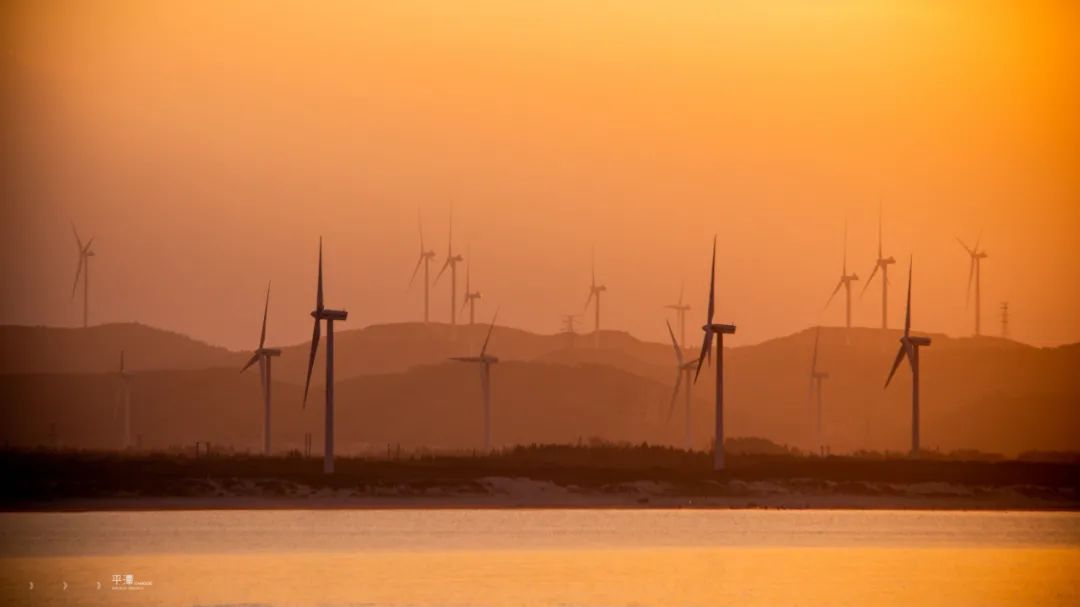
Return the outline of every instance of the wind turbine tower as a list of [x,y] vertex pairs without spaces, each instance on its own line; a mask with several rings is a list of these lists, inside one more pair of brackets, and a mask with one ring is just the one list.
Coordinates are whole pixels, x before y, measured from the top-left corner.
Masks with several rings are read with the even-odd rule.
[[698,362],[694,360],[685,361],[682,350],[669,323],[667,324],[676,359],[676,378],[666,420],[670,422],[681,386],[683,388],[685,400],[684,405],[684,448],[688,451],[692,450],[692,429],[691,425],[692,393],[692,374]]
[[825,450],[822,431],[823,406],[822,393],[822,389],[823,381],[829,377],[828,373],[818,369],[817,364],[820,333],[820,327],[818,327],[815,333],[814,345],[810,373],[811,389],[812,393],[816,398],[816,434],[820,454],[824,456]]
[[907,358],[912,370],[912,417],[911,440],[911,453],[914,457],[920,451],[920,402],[919,398],[920,374],[920,367],[919,348],[931,345],[930,337],[910,336],[911,318],[911,300],[912,264],[909,260],[909,274],[904,333],[900,340],[901,344],[884,386],[887,388],[902,361]]
[[455,255],[453,251],[452,238],[452,223],[453,209],[451,206],[447,255],[447,259],[436,277],[435,282],[437,283],[440,278],[448,267],[451,269],[451,288],[450,311],[450,321],[452,326],[456,324],[456,270],[457,264],[465,259],[459,254]]
[[481,384],[483,396],[483,448],[485,453],[491,452],[491,394],[490,377],[491,365],[500,362],[497,357],[486,354],[487,349],[497,317],[497,311],[494,316],[487,335],[478,356],[466,357],[451,357],[451,360],[479,364],[481,372]]
[[680,329],[680,344],[685,347],[686,343],[686,313],[692,308],[687,304],[683,304],[684,288],[684,283],[680,288],[679,298],[677,304],[670,304],[665,307],[676,311],[677,319]]
[[696,382],[703,364],[708,359],[711,365],[711,357],[712,344],[715,336],[717,357],[716,366],[716,376],[714,458],[714,470],[722,470],[725,466],[724,437],[724,413],[723,406],[724,402],[723,383],[723,335],[728,334],[734,334],[736,330],[735,325],[723,324],[717,324],[713,322],[715,307],[715,272],[716,250],[716,236],[714,235],[706,325],[702,326],[704,338],[694,377]]
[[844,229],[844,237],[843,258],[842,273],[836,287],[830,296],[826,303],[826,308],[841,288],[845,288],[846,300],[845,325],[849,331],[851,327],[851,283],[858,280],[858,276],[854,273],[848,274],[846,269],[847,247],[847,223],[845,220]]
[[269,282],[264,307],[264,314],[258,347],[241,370],[241,374],[255,363],[259,364],[261,390],[263,398],[264,410],[264,455],[271,455],[271,397],[272,375],[272,359],[281,355],[281,349],[265,347],[270,286]]
[[332,474],[334,470],[334,382],[333,378],[334,364],[334,340],[333,325],[334,321],[346,321],[348,312],[344,311],[324,308],[323,285],[322,241],[320,237],[316,306],[310,315],[315,319],[305,385],[303,407],[305,407],[309,389],[312,371],[321,335],[321,321],[325,320],[327,324],[325,421],[324,474]]
[[418,223],[420,242],[420,249],[418,261],[410,280],[410,288],[413,283],[421,266],[423,266],[424,274],[423,278],[424,282],[424,322],[426,325],[429,321],[430,301],[430,289],[429,266],[431,261],[435,258],[436,254],[434,250],[428,250],[425,246],[422,226],[422,222],[419,210],[418,211]]
[[885,257],[883,253],[882,218],[882,212],[879,205],[878,252],[874,267],[860,294],[860,298],[865,293],[880,268],[882,276],[882,296],[881,329],[887,329],[888,307],[888,270],[889,266],[895,264],[895,259],[891,256]]
[[975,305],[975,337],[981,336],[981,261],[988,256],[985,250],[980,249],[981,237],[981,233],[975,243],[974,248],[970,247],[957,237],[957,241],[963,247],[970,257],[969,274],[968,284],[966,292],[967,300],[967,304],[970,305],[972,283],[974,279]]
[[466,263],[466,283],[462,311],[467,305],[469,309],[469,325],[475,325],[475,307],[477,300],[481,299],[482,295],[479,291],[471,291],[471,248],[467,252],[469,257]]
[[600,348],[600,331],[601,325],[600,320],[601,294],[608,290],[604,284],[597,284],[595,268],[595,255],[593,255],[591,277],[591,281],[587,300],[585,304],[585,309],[595,300],[594,306],[595,320],[594,347]]
[[72,226],[73,231],[76,242],[78,254],[77,269],[71,295],[73,301],[81,277],[83,281],[83,296],[84,301],[83,310],[83,329],[88,327],[89,274],[89,262],[91,257],[95,256],[92,246],[94,239],[92,236],[84,245],[73,223]]

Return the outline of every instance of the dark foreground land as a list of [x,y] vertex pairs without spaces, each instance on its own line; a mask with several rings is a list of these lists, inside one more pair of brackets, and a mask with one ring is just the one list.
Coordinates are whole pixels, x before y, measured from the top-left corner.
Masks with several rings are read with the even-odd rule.
[[730,455],[725,472],[712,471],[710,454],[647,446],[535,446],[521,447],[486,456],[417,456],[402,458],[337,458],[336,475],[322,475],[322,458],[287,456],[127,454],[98,452],[0,451],[0,470],[4,477],[1,510],[100,510],[115,509],[533,507],[714,507],[976,509],[1080,509],[1080,464],[1019,461],[954,461],[931,459],[780,455]]

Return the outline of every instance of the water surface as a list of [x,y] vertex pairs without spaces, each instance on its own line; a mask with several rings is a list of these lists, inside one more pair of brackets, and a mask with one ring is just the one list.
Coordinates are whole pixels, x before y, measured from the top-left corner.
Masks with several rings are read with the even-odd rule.
[[236,604],[299,605],[869,605],[1080,605],[1080,514],[1011,512],[683,510],[266,510],[0,514],[0,603],[15,605],[185,605]]

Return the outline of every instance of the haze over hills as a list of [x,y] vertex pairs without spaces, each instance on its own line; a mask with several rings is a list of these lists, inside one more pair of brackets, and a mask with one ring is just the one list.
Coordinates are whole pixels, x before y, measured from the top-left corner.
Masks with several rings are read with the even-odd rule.
[[[134,434],[142,434],[145,448],[162,448],[205,440],[254,450],[259,443],[262,411],[256,372],[237,373],[247,355],[195,342],[183,336],[136,325],[112,325],[88,329],[0,328],[4,354],[0,377],[0,439],[18,445],[61,443],[102,449],[116,444],[119,430],[113,417],[119,385],[115,374],[120,346],[128,349],[128,367],[137,372],[133,382]],[[603,349],[591,348],[591,335],[578,335],[572,348],[567,335],[542,335],[496,326],[489,349],[503,361],[493,367],[493,435],[496,446],[521,442],[569,442],[596,437],[606,440],[681,444],[683,405],[680,397],[670,422],[665,421],[675,369],[671,344],[641,342],[624,333],[603,332]],[[446,361],[447,356],[476,353],[487,327],[407,323],[342,331],[337,337],[337,438],[344,451],[384,450],[387,444],[452,449],[477,448],[480,443],[480,379],[476,367]],[[923,443],[928,448],[973,449],[1010,454],[1028,450],[1074,450],[1080,447],[1080,344],[1055,348],[1037,348],[998,338],[952,338],[935,335],[933,345],[923,351]],[[898,344],[899,331],[826,328],[822,329],[819,368],[831,373],[824,386],[824,440],[835,453],[872,448],[905,451],[910,430],[910,372],[903,366],[887,391],[881,388]],[[728,436],[758,436],[816,451],[809,373],[813,329],[754,345],[729,348],[725,352]],[[301,447],[305,430],[312,432],[318,452],[322,438],[322,353],[317,362],[307,409],[299,408],[309,344],[288,346],[274,367],[274,443],[280,449]],[[713,429],[713,371],[706,368],[693,388],[694,445],[705,449]],[[24,350],[36,354],[22,363],[10,353]]]

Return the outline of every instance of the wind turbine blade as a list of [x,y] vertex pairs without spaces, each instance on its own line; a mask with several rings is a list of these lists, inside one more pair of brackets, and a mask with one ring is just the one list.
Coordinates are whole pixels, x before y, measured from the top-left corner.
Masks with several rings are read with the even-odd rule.
[[73,222],[71,223],[74,236],[76,240],[78,250],[81,254],[84,249],[81,239]]
[[683,356],[679,345],[674,335],[673,331],[671,327],[670,322],[665,321],[667,326],[674,350],[678,365],[681,369],[683,362]]
[[681,367],[677,369],[676,378],[666,418],[666,421],[670,421],[672,417],[673,412],[677,397],[681,386],[684,373],[683,369]]
[[960,245],[965,249],[969,255],[974,255],[974,251],[963,242],[959,237],[955,237],[955,238]]
[[811,377],[816,373],[816,364],[818,356],[819,341],[820,335],[820,325],[815,332],[815,338],[813,350],[811,370]]
[[449,215],[448,242],[448,258],[453,256],[452,242],[453,224],[453,203],[450,204]]
[[713,333],[710,324],[705,331],[705,334],[701,351],[699,355],[698,362],[695,372],[694,381],[696,382],[703,364],[707,357],[711,363],[711,345]]
[[683,304],[685,285],[685,279],[680,284],[680,289],[678,301],[677,306],[681,307]]
[[321,334],[320,320],[316,317],[315,321],[310,353],[305,384],[303,405],[306,409],[306,400],[310,385],[310,381]]
[[876,274],[880,266],[879,264],[875,263],[871,273],[865,283],[863,288],[860,292],[860,298],[865,293]]
[[884,387],[887,388],[891,381],[896,371],[900,365],[903,359],[906,355],[906,351],[904,347],[905,346],[901,346],[897,353],[896,357],[889,373],[886,381]]
[[906,310],[904,333],[905,337],[909,335],[911,323],[911,298],[912,274],[913,258],[909,258],[909,276],[907,293]]
[[470,293],[471,277],[471,245],[467,247],[466,272],[465,294]]
[[423,251],[420,256],[412,274],[410,278],[409,285],[411,287],[425,258]]
[[482,358],[486,353],[486,350],[494,328],[498,313],[498,310],[496,310],[488,332],[482,347],[480,354]]
[[91,237],[87,242],[83,250],[89,252],[94,241],[96,237]]
[[846,267],[847,251],[848,229],[848,224],[847,219],[845,216],[844,227],[843,257],[842,270],[842,275],[847,276]]
[[261,359],[261,355],[257,352],[252,355],[252,356],[242,368],[239,373],[242,373],[250,367]]
[[86,259],[86,258],[81,252],[80,254],[77,267],[77,272],[74,280],[72,289],[71,298],[73,300],[76,294],[77,288]]
[[716,250],[717,238],[714,233],[710,278],[709,297],[707,312],[707,324],[712,326],[715,307],[715,272]]
[[966,308],[971,305],[971,282],[974,277],[975,279],[975,259],[973,256],[969,265],[968,263],[968,287],[966,292],[964,292],[963,307]]
[[841,278],[836,287],[828,299],[824,307],[827,308],[836,295],[843,286],[844,282],[843,278]]
[[590,287],[585,305],[584,304],[583,310],[587,310],[591,302],[594,295],[594,288]]
[[438,273],[434,281],[433,280],[434,284],[437,284],[440,278],[443,274],[445,272],[446,268],[450,266],[451,262],[451,258],[449,256],[446,261]]
[[980,248],[981,238],[983,232],[980,228],[979,236],[978,234],[977,238],[973,251],[974,251],[973,255],[978,253]]
[[883,212],[881,204],[879,200],[879,209],[878,242],[878,257],[880,260],[883,256],[883,248],[882,225],[882,218]]
[[264,307],[264,314],[259,344],[259,349],[263,348],[265,343],[267,323],[270,288],[270,284],[269,281],[266,295],[266,299]]
[[322,239],[320,236],[319,245],[318,265],[317,296],[316,309],[320,311],[324,309],[323,282],[323,264],[322,243]]
[[417,208],[418,230],[420,242],[420,251],[422,257],[425,252],[425,245],[422,224],[421,211],[419,207]]

